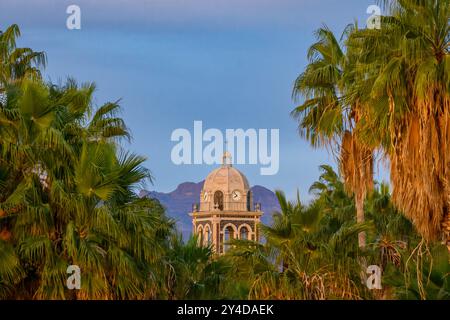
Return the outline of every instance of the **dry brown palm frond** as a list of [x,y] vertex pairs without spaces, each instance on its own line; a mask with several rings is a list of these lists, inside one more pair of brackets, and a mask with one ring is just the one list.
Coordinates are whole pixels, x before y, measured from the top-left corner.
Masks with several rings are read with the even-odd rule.
[[388,262],[390,262],[396,266],[399,267],[401,263],[401,254],[400,249],[406,248],[406,243],[403,241],[392,241],[386,237],[382,237],[378,242],[377,246],[380,251],[381,260],[381,264],[383,268],[385,267]]
[[391,178],[393,186],[393,201],[412,221],[424,238],[428,240],[435,240],[442,239],[445,233],[443,222],[447,220],[449,215],[450,182],[450,100],[448,96],[438,98],[438,91],[432,94],[433,99],[417,101],[417,108],[404,117],[402,125],[397,127],[394,146],[391,152]]
[[357,286],[346,274],[337,272],[333,272],[328,274],[326,286],[327,299],[334,299],[357,300],[361,300],[362,298],[360,294],[359,290]]
[[313,272],[315,273],[309,275],[305,272],[301,272],[297,274],[302,285],[302,298],[306,300],[325,300],[327,296],[325,285],[326,277],[327,279],[327,274],[322,274],[318,272]]
[[428,284],[428,283],[424,285],[422,277],[423,270],[424,268],[424,264],[427,259],[430,259],[429,273],[427,277],[427,281],[429,281],[433,264],[433,259],[428,243],[426,239],[422,238],[422,239],[419,243],[414,249],[411,254],[406,261],[405,282],[407,284],[406,287],[408,287],[409,277],[409,265],[411,261],[415,262],[415,267],[417,283],[420,296],[421,299],[424,300],[427,298],[425,288]]

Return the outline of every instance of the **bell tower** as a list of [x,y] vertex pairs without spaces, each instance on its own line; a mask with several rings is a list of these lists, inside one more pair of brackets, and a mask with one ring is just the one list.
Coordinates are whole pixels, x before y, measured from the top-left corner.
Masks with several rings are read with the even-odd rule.
[[253,196],[247,178],[238,170],[233,167],[230,152],[225,152],[222,159],[222,165],[210,173],[205,180],[205,182],[200,194],[200,204],[193,204],[193,211],[188,214],[192,217],[193,227],[193,233],[198,235],[199,241],[205,245],[211,245],[217,254],[224,254],[229,248],[228,242],[232,239],[243,239],[255,241],[259,242],[259,228],[260,218],[263,213],[260,204],[253,203]]

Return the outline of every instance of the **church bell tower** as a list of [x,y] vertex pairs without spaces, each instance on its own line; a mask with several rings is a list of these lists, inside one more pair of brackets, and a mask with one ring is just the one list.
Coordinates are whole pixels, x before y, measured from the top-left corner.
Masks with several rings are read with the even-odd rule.
[[223,158],[222,165],[210,173],[205,180],[203,188],[200,194],[200,204],[193,204],[193,211],[189,213],[192,218],[193,226],[193,233],[198,236],[200,243],[207,245],[212,245],[214,251],[218,254],[224,254],[229,248],[228,241],[232,239],[244,239],[248,240],[259,241],[259,230],[258,226],[262,215],[261,206],[257,203],[253,204],[253,196],[247,178],[238,170],[232,166],[231,156],[229,152],[225,152]]

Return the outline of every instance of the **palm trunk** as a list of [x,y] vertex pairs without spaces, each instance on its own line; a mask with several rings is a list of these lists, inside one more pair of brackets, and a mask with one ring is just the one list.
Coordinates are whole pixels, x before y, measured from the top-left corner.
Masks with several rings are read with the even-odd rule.
[[[364,201],[366,196],[373,188],[373,161],[372,150],[358,142],[353,132],[346,131],[343,136],[341,150],[340,166],[347,192],[354,195],[356,210],[356,219],[358,224],[365,222],[364,211]],[[366,248],[366,233],[361,231],[358,235],[358,244],[361,249]],[[360,117],[355,117],[356,122]]]
[[[364,197],[361,195],[357,195],[355,198],[356,209],[357,221],[358,224],[362,223],[365,221],[364,210]],[[366,246],[366,233],[363,231],[358,234],[358,242],[359,248],[364,249]]]

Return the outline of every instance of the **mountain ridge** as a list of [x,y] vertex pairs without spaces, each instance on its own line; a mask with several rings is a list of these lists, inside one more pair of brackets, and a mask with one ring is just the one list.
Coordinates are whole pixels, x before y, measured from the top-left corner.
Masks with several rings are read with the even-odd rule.
[[[179,184],[175,190],[166,193],[155,191],[142,190],[138,193],[140,197],[149,197],[157,200],[165,207],[167,215],[175,220],[178,229],[182,234],[184,239],[188,238],[192,231],[192,225],[191,218],[188,214],[192,208],[192,204],[200,202],[200,193],[203,187],[204,180],[199,182],[184,182]],[[256,185],[251,187],[254,202],[261,203],[261,208],[264,213],[261,219],[262,223],[269,224],[272,216],[272,212],[281,210],[280,209],[275,193],[266,187],[260,185]]]

